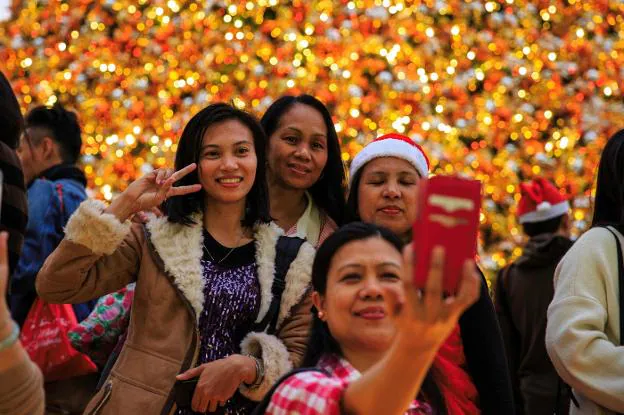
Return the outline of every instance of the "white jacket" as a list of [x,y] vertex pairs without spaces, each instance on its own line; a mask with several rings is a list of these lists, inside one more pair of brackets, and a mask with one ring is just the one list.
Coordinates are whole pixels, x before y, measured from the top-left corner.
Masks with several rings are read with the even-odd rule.
[[[594,228],[582,235],[560,262],[555,273],[555,294],[548,310],[548,321],[546,333],[546,346],[550,357],[561,378],[571,386],[580,404],[580,409],[571,404],[570,414],[603,415],[624,412],[624,347],[620,346],[618,271],[617,249],[614,236],[606,229]],[[616,232],[624,248],[624,237]]]

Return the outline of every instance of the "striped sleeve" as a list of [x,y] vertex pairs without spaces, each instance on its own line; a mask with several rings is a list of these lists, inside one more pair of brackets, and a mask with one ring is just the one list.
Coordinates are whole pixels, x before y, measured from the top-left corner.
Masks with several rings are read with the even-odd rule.
[[44,415],[44,392],[42,375],[38,367],[26,357],[16,365],[6,370],[0,370],[0,414],[25,415]]

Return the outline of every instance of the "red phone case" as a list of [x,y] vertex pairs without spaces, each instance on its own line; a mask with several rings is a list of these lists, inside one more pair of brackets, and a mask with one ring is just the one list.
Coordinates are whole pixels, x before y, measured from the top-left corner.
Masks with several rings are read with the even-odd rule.
[[420,207],[417,219],[413,226],[414,274],[414,284],[419,288],[425,288],[430,265],[432,248],[439,245],[445,247],[445,262],[443,288],[444,292],[451,295],[456,293],[462,275],[463,265],[467,259],[474,259],[476,255],[479,218],[481,203],[481,183],[476,180],[465,179],[454,176],[435,176],[421,182],[419,188],[419,203]]

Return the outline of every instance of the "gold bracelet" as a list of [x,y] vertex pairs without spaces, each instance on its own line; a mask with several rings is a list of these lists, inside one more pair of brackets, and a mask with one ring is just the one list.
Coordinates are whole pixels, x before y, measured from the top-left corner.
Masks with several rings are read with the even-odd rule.
[[245,384],[250,388],[254,388],[260,385],[264,379],[265,372],[264,368],[264,364],[263,361],[255,356],[249,354],[245,354],[245,356],[252,358],[254,360],[256,368],[256,376],[252,384]]

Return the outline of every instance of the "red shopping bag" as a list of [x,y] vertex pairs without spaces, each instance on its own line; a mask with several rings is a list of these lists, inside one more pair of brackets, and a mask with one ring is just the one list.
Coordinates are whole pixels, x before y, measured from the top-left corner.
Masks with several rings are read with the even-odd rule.
[[31,359],[42,371],[45,381],[61,380],[96,372],[97,368],[90,358],[74,349],[68,339],[67,332],[77,325],[77,320],[71,304],[50,304],[37,298],[30,310],[24,323],[20,339]]

